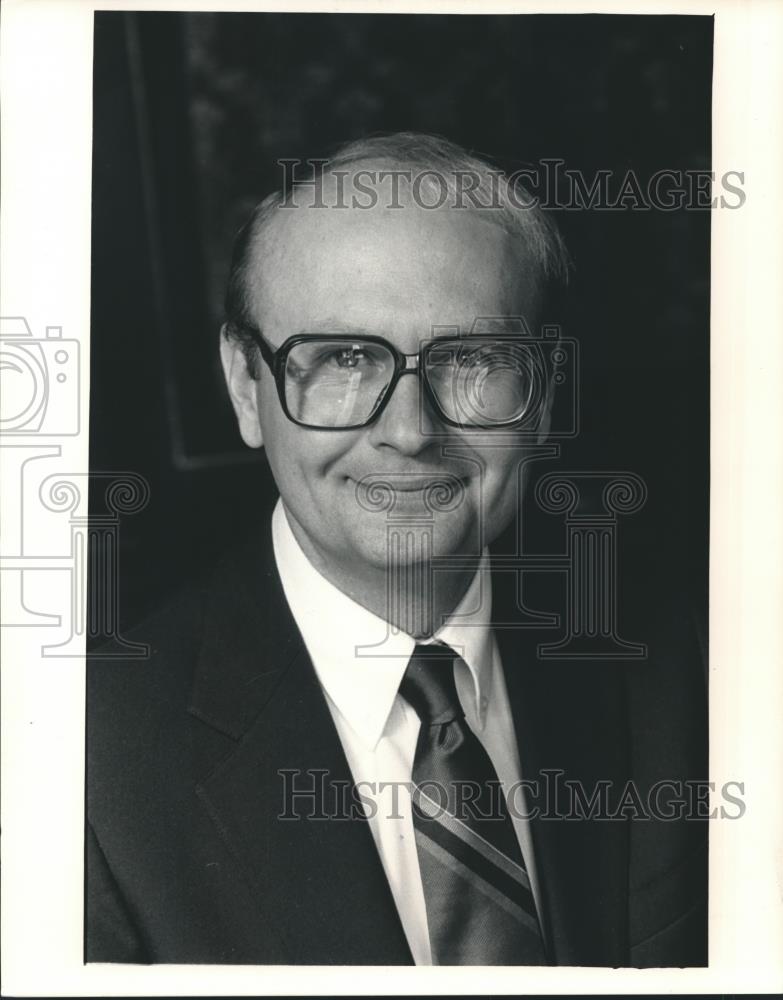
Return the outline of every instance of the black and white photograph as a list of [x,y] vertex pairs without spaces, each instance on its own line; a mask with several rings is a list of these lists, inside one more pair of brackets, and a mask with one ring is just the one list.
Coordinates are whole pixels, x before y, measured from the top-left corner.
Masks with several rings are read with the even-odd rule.
[[[765,405],[773,434],[775,349],[750,353],[747,321],[764,313],[748,289],[770,279],[780,250],[742,245],[731,236],[754,209],[753,171],[725,145],[721,115],[742,117],[720,73],[726,34],[722,17],[697,4],[583,13],[517,7],[242,9],[100,9],[74,2],[83,49],[70,68],[90,97],[71,126],[53,121],[66,175],[71,145],[81,147],[81,182],[70,184],[82,228],[45,244],[36,223],[17,270],[40,254],[40,281],[70,267],[85,329],[75,330],[71,299],[42,309],[5,293],[2,314],[4,511],[3,634],[16,661],[37,665],[23,686],[14,669],[14,742],[31,768],[4,796],[57,817],[71,858],[46,935],[67,942],[69,984],[145,995],[196,983],[196,992],[336,989],[350,979],[296,979],[325,966],[342,977],[403,967],[467,967],[452,989],[515,992],[650,983],[678,993],[716,982],[720,969],[767,989],[783,913],[779,896],[781,808],[742,767],[779,769],[783,749],[764,736],[777,716],[774,628],[775,491],[755,490],[748,407]],[[757,899],[756,955],[726,946],[742,918],[735,881]],[[731,511],[763,499],[769,541],[750,544]],[[59,700],[75,741],[73,754],[42,721],[31,706]],[[55,80],[31,80],[30,111],[55,104]],[[729,596],[753,583],[754,566],[768,585],[756,602]],[[33,925],[25,917],[5,938],[28,948]],[[12,901],[21,897],[30,861],[10,875]],[[60,799],[35,793],[37,773],[63,790]],[[781,466],[770,436],[763,459],[772,480]],[[29,820],[27,852],[52,829]],[[754,621],[762,658],[742,652]],[[55,867],[41,840],[39,882]],[[56,195],[38,190],[42,219]]]
[[[113,540],[92,531],[87,719],[87,961],[263,964],[701,966],[707,963],[707,596],[711,18],[707,17],[96,13],[94,80],[91,469],[130,468],[148,484],[146,507],[119,529],[119,619],[100,569]],[[744,200],[740,177],[725,176],[720,196],[729,211]],[[94,480],[91,515],[104,517],[102,479]],[[723,810],[739,813],[738,789],[726,788]]]

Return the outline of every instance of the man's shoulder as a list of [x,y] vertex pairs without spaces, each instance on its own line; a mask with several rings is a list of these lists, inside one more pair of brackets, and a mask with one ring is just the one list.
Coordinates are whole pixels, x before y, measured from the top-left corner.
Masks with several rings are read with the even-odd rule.
[[227,546],[196,578],[180,587],[161,607],[123,635],[122,641],[109,642],[87,655],[87,699],[88,743],[116,739],[118,729],[131,730],[141,718],[164,722],[163,716],[184,718],[190,704],[192,694],[206,663],[211,672],[219,670],[225,684],[242,683],[242,677],[233,677],[235,665],[254,656],[268,654],[258,637],[271,635],[274,628],[273,596],[278,589],[270,532],[257,532]]
[[134,691],[143,689],[147,697],[156,688],[163,695],[177,690],[191,681],[205,637],[216,615],[225,617],[225,610],[248,599],[252,584],[267,578],[274,567],[274,555],[259,533],[249,539],[228,544],[194,578],[183,583],[155,610],[122,634],[122,639],[110,640],[89,653],[87,659],[88,693],[98,696],[104,691],[132,696]]
[[[178,589],[162,607],[123,635],[124,647],[116,641],[99,648],[87,659],[86,710],[86,743],[88,810],[108,840],[107,829],[123,829],[128,810],[152,808],[149,797],[167,798],[178,788],[191,787],[210,762],[217,761],[226,750],[226,734],[217,727],[204,724],[204,713],[197,711],[205,665],[220,678],[215,680],[216,689],[231,688],[238,699],[243,697],[243,679],[234,667],[246,646],[258,647],[257,632],[246,636],[240,622],[248,616],[244,602],[260,605],[263,586],[249,592],[249,574],[265,579],[268,568],[258,564],[259,549],[244,544],[228,547],[199,577]],[[269,629],[265,615],[260,628]]]
[[116,642],[101,647],[87,658],[86,716],[88,792],[123,784],[134,771],[145,773],[155,754],[148,751],[155,747],[170,755],[175,746],[186,742],[187,708],[197,661],[207,595],[205,583],[201,582],[184,586],[160,608],[124,635],[125,649]]
[[100,697],[103,692],[119,695],[131,696],[136,689],[144,688],[148,692],[151,683],[163,688],[186,680],[198,651],[207,599],[207,584],[204,579],[194,583],[188,583],[167,598],[164,604],[123,634],[121,638],[113,639],[89,653],[87,659],[87,684],[88,700]]

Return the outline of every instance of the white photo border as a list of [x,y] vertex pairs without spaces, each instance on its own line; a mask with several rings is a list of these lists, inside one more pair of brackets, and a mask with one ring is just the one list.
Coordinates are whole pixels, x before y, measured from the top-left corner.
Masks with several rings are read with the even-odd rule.
[[[710,779],[743,781],[747,811],[740,821],[710,826],[710,965],[707,969],[665,970],[314,967],[146,966],[83,965],[84,660],[41,655],[40,628],[2,629],[3,994],[7,995],[210,995],[554,993],[678,993],[775,992],[783,989],[783,745],[780,733],[783,704],[782,564],[783,560],[783,304],[782,198],[783,156],[783,7],[764,0],[670,3],[480,2],[310,2],[305,5],[233,3],[219,9],[424,13],[645,13],[714,15],[713,170],[743,170],[747,200],[740,211],[713,211],[711,330],[712,403],[711,462]],[[50,473],[86,482],[88,451],[93,12],[115,6],[84,0],[5,0],[0,31],[2,90],[2,314],[26,319],[33,338],[51,345],[62,339],[79,393],[71,432],[49,427],[50,436],[2,443],[4,560],[22,557],[22,530],[49,531],[35,520],[45,511],[23,491],[33,462],[46,459]],[[34,606],[59,606],[69,585],[57,558],[68,554],[73,535],[65,518],[63,536],[51,536],[52,572],[38,574]],[[215,3],[147,2],[122,4],[122,9],[211,10]],[[4,621],[16,614],[14,586],[3,589]]]

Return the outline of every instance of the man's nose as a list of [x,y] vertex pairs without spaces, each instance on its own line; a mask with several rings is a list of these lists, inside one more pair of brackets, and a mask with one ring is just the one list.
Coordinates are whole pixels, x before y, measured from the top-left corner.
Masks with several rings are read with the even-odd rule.
[[370,442],[376,447],[391,447],[405,455],[415,455],[431,444],[438,429],[438,423],[423,392],[419,376],[413,373],[401,376],[381,415],[369,427]]

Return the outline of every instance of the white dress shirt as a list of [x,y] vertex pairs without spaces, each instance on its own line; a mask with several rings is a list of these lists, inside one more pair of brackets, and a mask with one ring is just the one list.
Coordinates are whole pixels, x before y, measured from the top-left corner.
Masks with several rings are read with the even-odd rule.
[[[272,520],[274,552],[285,595],[310,656],[336,726],[355,783],[361,787],[370,828],[416,965],[432,965],[424,895],[413,829],[409,786],[420,724],[417,714],[397,692],[417,641],[353,601],[322,576],[309,561],[291,531],[282,501],[278,501]],[[434,638],[447,644],[460,655],[455,662],[456,686],[467,723],[484,746],[504,787],[521,780],[517,744],[498,648],[491,627],[491,582],[486,551],[464,598]],[[538,894],[528,825],[519,807],[511,815],[537,902]]]

